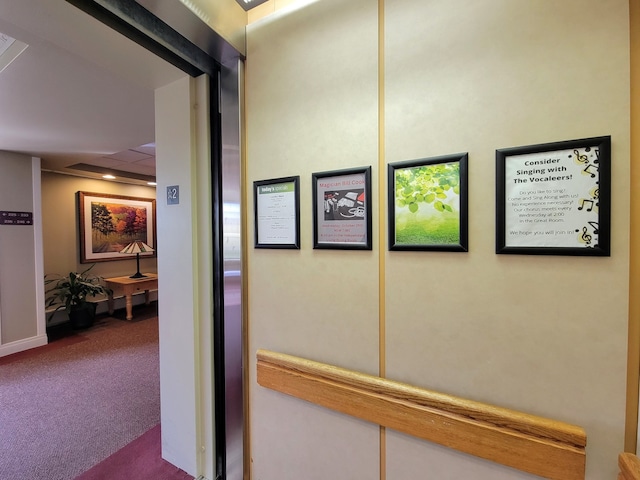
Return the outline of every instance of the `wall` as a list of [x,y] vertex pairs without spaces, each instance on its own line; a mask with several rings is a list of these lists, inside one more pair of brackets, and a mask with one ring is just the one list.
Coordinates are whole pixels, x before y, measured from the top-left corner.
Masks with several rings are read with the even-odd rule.
[[208,77],[203,75],[197,79],[187,77],[156,90],[156,169],[159,192],[165,192],[168,186],[178,185],[180,193],[179,204],[168,205],[164,197],[158,203],[158,245],[163,254],[158,260],[159,290],[162,294],[159,299],[159,317],[161,392],[162,457],[194,476],[205,475],[207,479],[215,476],[215,447],[211,417],[213,410],[212,347],[212,244],[209,118],[208,97]]
[[42,239],[41,218],[39,208],[40,190],[39,173],[40,159],[8,152],[0,152],[0,210],[18,212],[33,212],[33,225],[0,225],[0,304],[0,356],[46,344],[46,336],[44,330],[44,300],[42,278]]
[[[376,164],[378,155],[377,26],[377,2],[359,0],[347,2],[332,1],[318,2],[288,15],[277,14],[249,27],[247,32],[248,54],[246,65],[247,205],[253,205],[251,182],[300,174],[301,250],[282,250],[248,249],[248,298],[251,452],[254,479],[303,478],[310,480],[325,478],[379,478],[379,436],[377,426],[347,417],[258,388],[255,383],[255,350],[261,348],[283,352],[374,374],[378,372],[379,351],[378,256],[378,193],[374,195],[373,251],[312,250],[311,195],[311,172]],[[253,245],[253,209],[249,208],[247,237]],[[377,185],[379,171],[373,168],[372,184]]]
[[[638,453],[637,447],[640,441],[640,430],[638,423],[639,418],[638,411],[640,359],[640,298],[635,294],[640,287],[640,255],[637,249],[630,249],[630,276],[629,289],[630,295],[628,347],[627,393],[627,429],[625,437],[625,451]],[[640,158],[640,26],[640,2],[630,0],[630,7],[631,77],[631,159]],[[631,188],[631,219],[630,238],[636,238],[640,233],[640,224],[637,220],[640,216],[640,193],[637,188]],[[640,180],[640,171],[638,162],[632,162],[630,181],[632,185],[638,185]]]
[[[66,274],[70,271],[82,271],[92,264],[80,264],[80,247],[77,198],[78,191],[104,194],[119,195],[152,199],[156,197],[156,190],[152,187],[133,185],[85,178],[50,172],[42,172],[42,203],[44,243],[44,274]],[[135,256],[123,260],[104,262],[96,262],[92,270],[96,274],[105,277],[121,276],[136,273],[136,263]],[[153,273],[157,271],[155,258],[140,257],[140,271]]]
[[235,48],[240,54],[245,54],[245,29],[247,14],[239,4],[234,0],[180,0],[197,15],[213,30],[221,36]]
[[[629,95],[629,5],[627,0],[539,2],[525,0],[429,1],[323,0],[298,10],[284,9],[248,27],[246,72],[247,204],[252,205],[252,181],[294,175],[301,175],[301,251],[248,249],[250,389],[253,478],[382,478],[398,480],[422,477],[428,470],[430,478],[527,479],[529,475],[389,431],[380,434],[376,427],[258,387],[255,381],[255,350],[265,348],[387,377],[435,390],[580,425],[587,431],[587,479],[615,478],[617,453],[623,450],[629,267],[629,174],[630,166]],[[495,149],[588,137],[612,135],[612,248],[610,257],[495,255]],[[469,155],[469,253],[388,252],[386,242],[386,163],[468,151]],[[312,250],[311,173],[365,165],[373,165],[373,251]],[[247,238],[253,239],[253,221],[249,218]]]

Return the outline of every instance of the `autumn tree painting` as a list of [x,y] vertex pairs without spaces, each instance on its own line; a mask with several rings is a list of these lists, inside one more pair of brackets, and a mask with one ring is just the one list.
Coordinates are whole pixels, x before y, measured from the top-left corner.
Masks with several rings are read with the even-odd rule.
[[118,252],[128,244],[138,240],[147,242],[147,208],[119,203],[91,202],[91,221],[92,249],[93,253]]

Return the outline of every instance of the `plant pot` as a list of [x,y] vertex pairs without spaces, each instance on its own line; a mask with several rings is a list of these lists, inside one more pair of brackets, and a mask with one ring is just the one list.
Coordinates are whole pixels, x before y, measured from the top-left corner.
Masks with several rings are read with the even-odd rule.
[[80,305],[72,306],[69,315],[70,322],[73,329],[85,329],[91,327],[94,323],[97,303],[87,302]]

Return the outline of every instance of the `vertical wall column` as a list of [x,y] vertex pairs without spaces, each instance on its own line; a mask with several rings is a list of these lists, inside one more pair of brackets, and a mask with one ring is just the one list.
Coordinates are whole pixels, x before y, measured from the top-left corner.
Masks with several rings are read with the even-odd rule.
[[37,310],[36,313],[36,333],[37,343],[47,343],[46,326],[45,301],[44,274],[43,221],[42,216],[41,159],[37,157],[32,157],[31,162],[32,166],[31,170],[33,191],[33,224],[34,260],[34,271],[35,279],[34,292],[36,299]]
[[42,242],[41,196],[40,191],[40,159],[9,152],[0,152],[0,163],[3,174],[0,178],[0,210],[10,212],[31,213],[32,222],[28,224],[7,223],[0,225],[0,263],[3,267],[0,271],[1,320],[0,357],[43,345],[47,343],[44,305],[44,284]]
[[[208,165],[208,121],[206,95],[207,82],[205,76],[197,79],[186,77],[156,91],[156,134],[157,226],[159,292],[159,320],[162,445],[162,457],[195,477],[213,469],[213,455],[212,424],[202,413],[213,411],[212,396],[203,392],[212,392],[211,375],[205,375],[201,365],[210,364],[211,344],[210,325],[212,317],[211,302],[202,287],[212,282],[211,260],[203,257],[210,249],[211,219],[211,206],[209,184],[199,180],[203,164]],[[179,196],[169,204],[166,193],[168,187],[178,187]]]
[[[629,305],[627,363],[627,397],[626,412],[625,451],[636,453],[639,441],[640,431],[638,427],[639,412],[640,362],[640,300],[637,295],[640,284],[640,255],[637,248],[631,247],[629,254]],[[637,188],[633,188],[640,180],[640,168],[638,161],[640,150],[640,89],[638,85],[640,77],[640,5],[636,0],[630,0],[630,71],[631,75],[630,106],[631,155],[630,178],[631,187],[630,196],[630,238],[637,238],[640,233],[640,194]]]

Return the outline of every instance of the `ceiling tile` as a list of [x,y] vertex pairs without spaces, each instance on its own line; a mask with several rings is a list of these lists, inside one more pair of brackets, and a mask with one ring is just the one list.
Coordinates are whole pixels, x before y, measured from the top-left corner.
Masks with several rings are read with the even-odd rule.
[[117,160],[128,162],[136,162],[145,159],[149,159],[150,155],[133,150],[126,150],[121,152],[120,152],[107,156],[110,158]]

